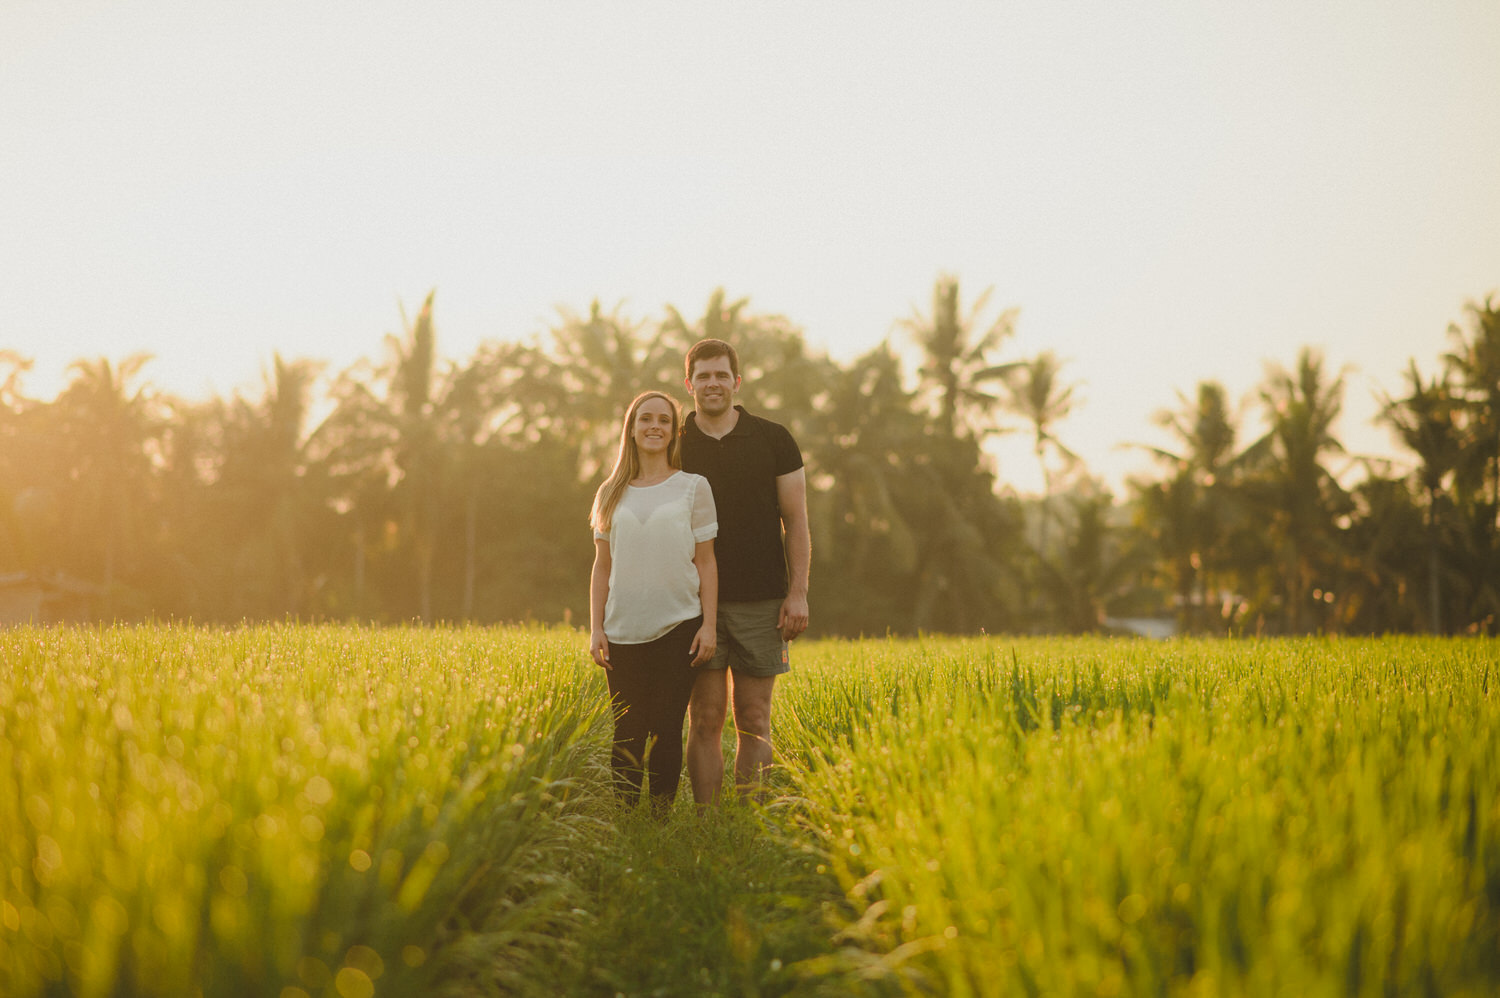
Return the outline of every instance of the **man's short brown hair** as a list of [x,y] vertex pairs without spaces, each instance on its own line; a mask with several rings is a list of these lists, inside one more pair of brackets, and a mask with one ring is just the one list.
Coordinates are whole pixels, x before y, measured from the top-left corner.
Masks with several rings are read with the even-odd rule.
[[733,346],[720,339],[707,338],[699,341],[692,346],[687,353],[685,363],[685,376],[691,381],[695,364],[700,360],[706,360],[724,356],[728,358],[732,374],[737,380],[741,377],[737,353]]

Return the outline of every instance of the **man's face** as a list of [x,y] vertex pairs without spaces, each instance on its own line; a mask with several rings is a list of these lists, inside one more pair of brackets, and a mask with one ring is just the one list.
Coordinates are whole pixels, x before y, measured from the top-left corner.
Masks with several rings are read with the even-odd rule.
[[739,379],[734,376],[727,355],[697,360],[694,365],[691,378],[687,379],[687,387],[693,397],[695,409],[701,414],[711,417],[722,415],[732,407],[734,393],[738,387]]

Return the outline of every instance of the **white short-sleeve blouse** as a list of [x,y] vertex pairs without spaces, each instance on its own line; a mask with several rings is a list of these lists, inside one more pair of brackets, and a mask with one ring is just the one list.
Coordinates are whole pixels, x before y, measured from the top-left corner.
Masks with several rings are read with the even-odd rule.
[[696,543],[717,537],[718,529],[715,504],[709,483],[703,476],[677,471],[662,482],[644,487],[628,486],[614,512],[608,535],[595,530],[595,538],[608,538],[612,560],[603,631],[611,643],[636,644],[656,640],[679,624],[700,615],[699,578],[693,559]]

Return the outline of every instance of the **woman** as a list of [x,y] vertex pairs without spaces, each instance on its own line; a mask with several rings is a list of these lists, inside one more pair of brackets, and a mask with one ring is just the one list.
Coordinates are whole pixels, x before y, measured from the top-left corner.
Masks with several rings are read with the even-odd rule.
[[625,416],[615,467],[596,495],[591,515],[596,551],[590,586],[591,656],[606,671],[616,721],[612,760],[617,791],[628,804],[638,800],[646,776],[652,801],[661,808],[670,804],[678,788],[682,759],[682,729],[696,674],[695,667],[711,660],[716,646],[717,571],[714,550],[717,522],[713,497],[707,479],[681,471],[678,403],[663,393],[649,390],[636,397]]

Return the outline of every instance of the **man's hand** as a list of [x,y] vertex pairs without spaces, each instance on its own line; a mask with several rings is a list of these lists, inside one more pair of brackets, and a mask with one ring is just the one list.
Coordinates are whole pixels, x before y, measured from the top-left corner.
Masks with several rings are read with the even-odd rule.
[[778,627],[783,640],[791,641],[805,631],[808,625],[809,613],[807,597],[790,594],[783,602],[778,615]]

